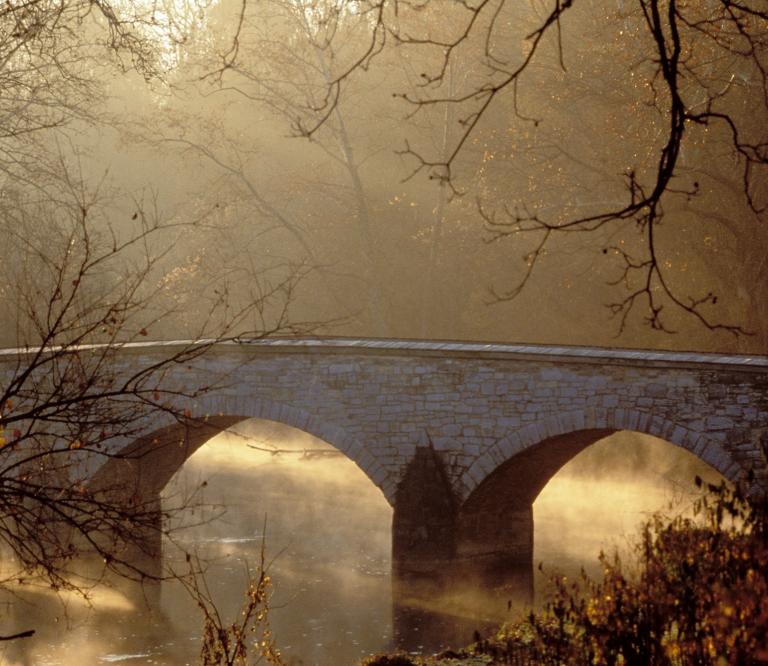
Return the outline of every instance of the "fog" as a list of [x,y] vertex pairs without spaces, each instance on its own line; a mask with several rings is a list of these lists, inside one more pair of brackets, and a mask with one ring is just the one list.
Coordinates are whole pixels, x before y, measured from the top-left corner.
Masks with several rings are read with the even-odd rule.
[[[211,338],[312,335],[490,341],[763,354],[768,350],[768,254],[764,24],[756,17],[712,35],[729,17],[707,15],[711,3],[678,3],[692,22],[682,23],[681,89],[665,88],[655,42],[638,3],[588,0],[547,22],[554,2],[501,2],[462,37],[456,31],[472,3],[432,0],[380,5],[368,0],[114,0],[61,0],[56,12],[28,13],[48,3],[7,3],[0,25],[0,347]],[[203,504],[178,515],[179,544],[201,555],[225,616],[237,612],[249,568],[258,566],[263,545],[274,581],[270,620],[289,663],[343,664],[398,644],[391,597],[391,507],[356,465],[323,443],[279,425],[251,422],[201,448],[166,490],[166,507],[183,505],[192,491]],[[536,603],[541,603],[550,570],[597,572],[596,553],[619,547],[629,558],[636,527],[652,511],[689,512],[691,478],[712,473],[683,450],[636,433],[619,433],[584,450],[552,479],[535,503]],[[192,663],[202,623],[193,603],[172,583],[149,591],[105,580],[88,599],[21,586],[5,605],[10,625],[39,631],[32,640],[0,646],[0,658],[9,664]],[[451,591],[422,605],[437,614],[434,639],[407,639],[416,652],[510,617],[485,611],[481,599]],[[678,144],[669,147],[671,104],[685,106]],[[655,186],[673,156],[672,171],[658,199],[633,209]],[[183,570],[186,561],[168,541],[165,562]],[[66,378],[80,395],[94,387],[74,372]],[[519,69],[514,84],[500,82]]]
[[[278,423],[252,420],[239,425],[236,432],[218,435],[193,455],[165,489],[164,509],[170,509],[204,481],[204,508],[187,509],[175,519],[188,526],[164,544],[165,564],[184,574],[188,567],[178,547],[198,554],[206,566],[205,578],[224,621],[234,621],[242,605],[249,572],[258,571],[263,546],[273,585],[268,621],[287,664],[352,664],[364,656],[400,646],[418,652],[469,641],[476,630],[487,631],[496,624],[516,618],[514,612],[497,613],[482,590],[450,590],[436,598],[420,601],[423,623],[399,637],[394,633],[391,588],[391,508],[381,493],[354,463],[320,440]],[[578,575],[581,569],[599,576],[598,552],[619,552],[631,568],[639,525],[657,511],[671,515],[691,513],[695,474],[716,483],[720,475],[687,452],[657,438],[622,431],[592,445],[563,467],[546,486],[534,503],[534,563],[543,565],[535,580],[536,606],[545,600],[551,574]],[[16,589],[24,603],[11,605],[18,630],[34,625],[39,631],[34,638],[4,647],[5,664],[81,665],[86,649],[91,663],[195,664],[203,622],[195,601],[176,582],[164,582],[159,589],[132,587],[116,580],[113,587],[96,587],[88,603],[76,595]],[[149,611],[146,602],[158,603]]]
[[[695,189],[695,196],[669,196],[655,242],[664,278],[681,304],[695,303],[708,322],[739,326],[752,334],[739,336],[708,326],[665,296],[656,282],[647,297],[661,298],[667,331],[653,330],[644,296],[632,307],[620,336],[622,316],[610,310],[644,284],[641,272],[624,276],[626,260],[643,260],[644,229],[629,219],[592,232],[555,235],[535,257],[536,267],[516,299],[497,303],[525,276],[540,238],[537,234],[498,232],[520,214],[539,216],[554,224],[605,209],[626,198],[628,170],[645,180],[653,175],[666,125],[646,84],[653,47],[634,8],[616,12],[614,3],[589,2],[569,13],[562,36],[564,70],[555,40],[544,40],[529,73],[512,94],[498,96],[454,161],[450,186],[431,176],[420,160],[438,160],[455,147],[468,111],[467,104],[438,104],[415,108],[408,98],[469,94],[489,75],[482,62],[482,34],[461,44],[439,82],[420,90],[419,79],[441,69],[440,50],[416,45],[387,48],[344,82],[343,93],[326,118],[320,112],[328,84],[365,48],[371,19],[353,3],[274,0],[249,5],[238,33],[240,4],[234,0],[164,4],[143,32],[154,52],[150,73],[85,59],[73,66],[89,85],[85,91],[62,79],[56,109],[71,94],[62,124],[38,130],[24,149],[41,163],[32,180],[51,194],[49,201],[33,196],[26,158],[4,172],[4,204],[9,224],[64,230],[83,209],[96,237],[128,237],[147,224],[169,227],[151,237],[148,248],[155,260],[144,285],[150,338],[177,339],[198,334],[203,319],[211,332],[234,317],[238,331],[254,335],[269,330],[342,335],[555,343],[728,351],[760,351],[766,348],[764,224],[741,196],[727,133],[693,126],[683,148],[679,190]],[[32,268],[30,248],[8,235],[4,280],[17,288],[1,292],[4,317],[21,325],[4,328],[5,345],[29,339],[33,318],[18,289],[33,277],[41,284],[45,272]],[[541,20],[543,5],[505,2],[493,41],[498,60],[513,62],[526,53],[525,31]],[[761,126],[745,64],[723,103],[748,133]],[[427,2],[422,9],[402,12],[402,31],[439,41],[452,33],[448,19]],[[90,295],[105,291],[103,276],[91,276]],[[135,258],[121,256],[109,264],[114,272]],[[733,74],[709,69],[713,82]],[[315,127],[311,140],[296,135]],[[81,27],[98,34],[99,22]]]
[[[628,562],[632,562],[641,526],[656,513],[666,516],[693,516],[693,503],[701,496],[693,481],[697,476],[712,484],[719,484],[723,479],[718,472],[687,451],[654,437],[632,432],[620,432],[597,442],[565,465],[539,495],[534,505],[535,535],[535,561],[545,563],[544,574],[559,570],[572,576],[578,574],[582,567],[592,576],[599,577],[602,571],[596,556],[601,550],[609,555],[616,551]],[[539,582],[539,592],[545,590],[546,575],[542,575]]]

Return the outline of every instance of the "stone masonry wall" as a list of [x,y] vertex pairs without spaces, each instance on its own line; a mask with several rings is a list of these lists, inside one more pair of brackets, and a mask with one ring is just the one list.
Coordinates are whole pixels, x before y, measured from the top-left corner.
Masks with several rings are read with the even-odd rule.
[[[758,442],[768,431],[768,359],[746,359],[657,353],[626,355],[569,353],[567,348],[520,347],[461,345],[433,349],[424,344],[402,342],[399,346],[332,345],[318,344],[219,345],[193,364],[175,367],[167,381],[188,388],[215,381],[221,386],[187,406],[195,416],[215,415],[265,418],[285,423],[321,437],[355,461],[392,502],[397,484],[417,448],[430,442],[441,456],[457,496],[463,500],[493,469],[516,453],[552,436],[590,428],[627,429],[654,435],[689,449],[732,480],[760,458]],[[128,349],[120,356],[126,369],[157,360],[163,348]]]

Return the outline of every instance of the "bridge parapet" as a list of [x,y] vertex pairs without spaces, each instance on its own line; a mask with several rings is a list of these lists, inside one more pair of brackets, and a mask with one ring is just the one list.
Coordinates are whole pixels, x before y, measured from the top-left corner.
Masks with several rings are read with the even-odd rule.
[[[398,484],[417,447],[430,442],[444,462],[452,486],[460,499],[466,498],[495,467],[540,441],[580,429],[636,430],[657,436],[689,449],[731,479],[760,461],[759,441],[768,431],[768,357],[578,347],[399,340],[307,339],[269,340],[216,343],[201,357],[168,369],[165,388],[187,392],[212,383],[217,388],[183,404],[194,416],[253,417],[279,421],[317,435],[343,451],[361,467],[392,503]],[[117,375],[156,362],[186,342],[127,344],[116,357]],[[23,351],[0,351],[0,376],[8,377]],[[159,419],[152,427],[160,428],[170,424]]]

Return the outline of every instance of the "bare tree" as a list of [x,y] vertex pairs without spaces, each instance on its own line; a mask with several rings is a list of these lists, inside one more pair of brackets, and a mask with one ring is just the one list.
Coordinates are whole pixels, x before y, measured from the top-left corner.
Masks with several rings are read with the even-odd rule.
[[[75,562],[80,556],[96,556],[106,568],[139,579],[150,574],[133,555],[144,547],[146,534],[165,530],[158,502],[136,497],[129,503],[107,483],[95,488],[90,482],[96,467],[115,455],[115,447],[137,438],[156,415],[194,426],[186,406],[188,399],[214,387],[217,377],[183,391],[167,386],[168,371],[201,356],[217,341],[305,332],[308,327],[288,321],[288,309],[304,271],[286,271],[277,279],[264,279],[255,267],[250,279],[251,290],[241,297],[233,297],[232,274],[219,279],[186,271],[174,253],[181,241],[209,223],[205,210],[197,218],[164,219],[151,196],[142,198],[115,191],[105,182],[89,183],[74,137],[79,124],[97,122],[99,90],[95,75],[110,54],[111,66],[133,67],[148,78],[162,74],[164,50],[180,29],[171,17],[143,3],[72,0],[11,0],[0,7],[0,248],[0,312],[2,347],[0,354],[0,542],[9,558],[3,572],[5,584],[36,578],[57,589],[82,589]],[[189,293],[194,293],[197,319],[184,330],[190,341],[167,346],[167,353],[150,366],[134,367],[122,360],[132,346],[175,330],[187,313]]]
[[[163,149],[175,145],[186,154],[202,157],[221,174],[216,189],[227,190],[230,209],[240,204],[238,224],[261,238],[264,228],[273,237],[278,233],[317,269],[317,273],[325,282],[324,288],[344,315],[365,321],[376,336],[386,336],[392,329],[388,308],[386,262],[372,205],[370,174],[364,166],[381,147],[366,126],[360,137],[359,109],[337,106],[331,119],[316,137],[312,150],[324,167],[316,173],[304,163],[300,171],[287,173],[275,149],[266,157],[262,139],[270,130],[279,131],[281,124],[303,110],[304,103],[323,93],[331,78],[330,67],[347,38],[345,24],[325,3],[272,0],[250,7],[239,16],[240,30],[236,52],[225,56],[228,66],[210,71],[211,49],[202,52],[202,94],[217,99],[220,107],[246,109],[249,126],[256,125],[262,133],[249,134],[250,141],[243,141],[242,133],[229,123],[186,117],[159,131],[153,126],[141,133],[145,139]],[[345,258],[327,258],[326,246],[338,249],[319,228],[320,210],[328,218],[338,217],[337,227],[344,225]],[[339,276],[353,279],[358,297],[352,306],[336,296]],[[354,258],[355,270],[337,266]],[[357,101],[365,99],[366,93],[359,93]],[[206,131],[194,131],[204,124]]]
[[116,229],[94,199],[83,197],[79,184],[69,179],[72,199],[65,208],[63,200],[19,203],[15,219],[6,214],[0,235],[13,264],[3,264],[3,318],[16,337],[16,347],[3,351],[0,387],[0,538],[17,558],[18,568],[7,575],[14,579],[42,572],[54,587],[72,586],[68,564],[85,553],[97,554],[111,568],[139,577],[144,574],[126,554],[147,531],[162,529],[157,506],[139,497],[130,506],[114,499],[109,487],[95,488],[89,482],[96,465],[115,455],[113,444],[139,438],[154,413],[192,424],[185,403],[214,386],[216,378],[186,390],[166,387],[168,370],[201,356],[218,340],[305,331],[286,319],[296,278],[262,289],[261,298],[236,306],[224,284],[174,284],[174,290],[195,289],[198,300],[209,301],[193,341],[169,346],[167,354],[148,367],[131,367],[120,359],[134,343],[146,340],[162,323],[174,317],[176,293],[167,294],[167,272],[175,267],[163,263],[179,232],[185,231],[194,223],[164,223],[151,217],[138,201],[131,225]]
[[[284,129],[288,118],[297,134],[314,121],[315,109],[321,104],[337,63],[348,58],[366,37],[366,28],[344,9],[345,2],[271,0],[242,8],[235,52],[226,51],[218,63],[211,64],[209,48],[201,76],[205,101],[215,99],[228,110],[227,120],[204,121],[207,128],[216,126],[216,132],[194,134],[195,120],[187,117],[171,126],[175,142],[189,155],[202,155],[218,168],[229,183],[227,205],[232,208],[249,199],[258,216],[240,212],[241,227],[259,229],[267,225],[286,233],[308,257],[325,264],[317,273],[353,279],[328,284],[332,293],[344,289],[350,296],[336,300],[348,312],[354,299],[352,316],[375,335],[427,333],[427,322],[445,314],[445,307],[434,307],[448,196],[446,189],[430,190],[426,196],[403,191],[389,134],[403,122],[392,112],[391,79],[418,81],[418,64],[396,54],[348,90],[325,123],[313,134],[311,146],[275,145],[266,136]],[[431,118],[407,124],[408,133],[429,138],[447,150],[454,114],[451,107]],[[412,289],[413,277],[421,282],[421,289]]]
[[[626,60],[621,84],[655,114],[644,131],[629,136],[619,126],[614,130],[633,146],[633,162],[614,165],[624,185],[621,200],[604,204],[599,196],[569,216],[546,215],[525,205],[482,208],[491,238],[533,237],[524,257],[526,265],[517,283],[493,294],[497,301],[513,300],[530,279],[555,237],[572,232],[591,232],[607,253],[618,258],[621,266],[615,282],[626,290],[610,307],[623,329],[631,312],[642,311],[650,328],[669,331],[670,313],[681,312],[708,329],[739,335],[752,331],[749,326],[721,320],[723,299],[710,288],[677,284],[668,266],[676,244],[661,241],[665,226],[680,220],[674,210],[712,188],[704,170],[713,153],[728,164],[726,178],[740,189],[742,203],[760,223],[754,233],[764,227],[767,200],[766,181],[768,98],[766,43],[768,13],[760,2],[723,0],[689,3],[674,0],[637,0],[617,3],[561,0],[524,6],[507,0],[444,3],[435,1],[371,0],[365,2],[333,3],[334,11],[367,28],[368,37],[355,52],[337,60],[323,98],[295,117],[297,132],[311,139],[333,118],[347,87],[391,46],[428,54],[420,83],[400,95],[416,114],[440,105],[457,107],[457,132],[445,154],[406,147],[415,164],[414,173],[426,172],[457,194],[462,193],[460,159],[498,108],[507,109],[517,124],[538,126],[547,111],[530,103],[544,76],[555,76],[555,84],[567,88],[569,57],[594,49],[607,61]],[[457,91],[450,88],[451,65],[469,54],[475,59],[474,79]],[[628,246],[611,243],[612,236],[632,229],[639,239]],[[652,163],[642,162],[637,153],[654,155]],[[574,159],[594,165],[588,154]],[[631,125],[635,118],[624,116],[624,122]]]

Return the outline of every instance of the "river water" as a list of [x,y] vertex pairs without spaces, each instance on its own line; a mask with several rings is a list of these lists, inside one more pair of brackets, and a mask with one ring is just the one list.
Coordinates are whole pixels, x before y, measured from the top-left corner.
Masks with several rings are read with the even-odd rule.
[[[168,485],[164,507],[171,508],[204,482],[200,497],[206,506],[180,513],[177,545],[206,561],[205,583],[225,622],[236,621],[250,574],[258,569],[263,548],[273,585],[268,619],[286,664],[328,666],[354,664],[367,655],[398,647],[391,595],[391,509],[381,493],[354,464],[327,445],[301,432],[271,423],[251,421],[243,425],[239,435],[223,434],[202,447]],[[618,433],[588,448],[562,469],[545,488],[534,505],[536,562],[543,562],[545,571],[562,570],[573,574],[582,566],[597,574],[596,555],[601,548],[630,550],[631,538],[638,524],[651,512],[671,505],[676,512],[690,507],[691,480],[696,473],[714,479],[712,471],[683,450],[653,438],[632,433]],[[96,587],[88,605],[77,597],[27,591],[3,608],[8,628],[36,628],[36,636],[0,646],[0,664],[75,666],[94,664],[161,664],[172,666],[197,663],[203,620],[197,605],[177,582],[168,582],[149,589]],[[408,651],[430,651],[443,643],[469,641],[473,631],[510,618],[486,616],[464,598],[453,603],[435,603],[435,621],[408,629]],[[180,550],[168,542],[164,546],[167,562],[181,572],[187,567]],[[539,602],[547,586],[546,575],[537,574],[536,597]]]

